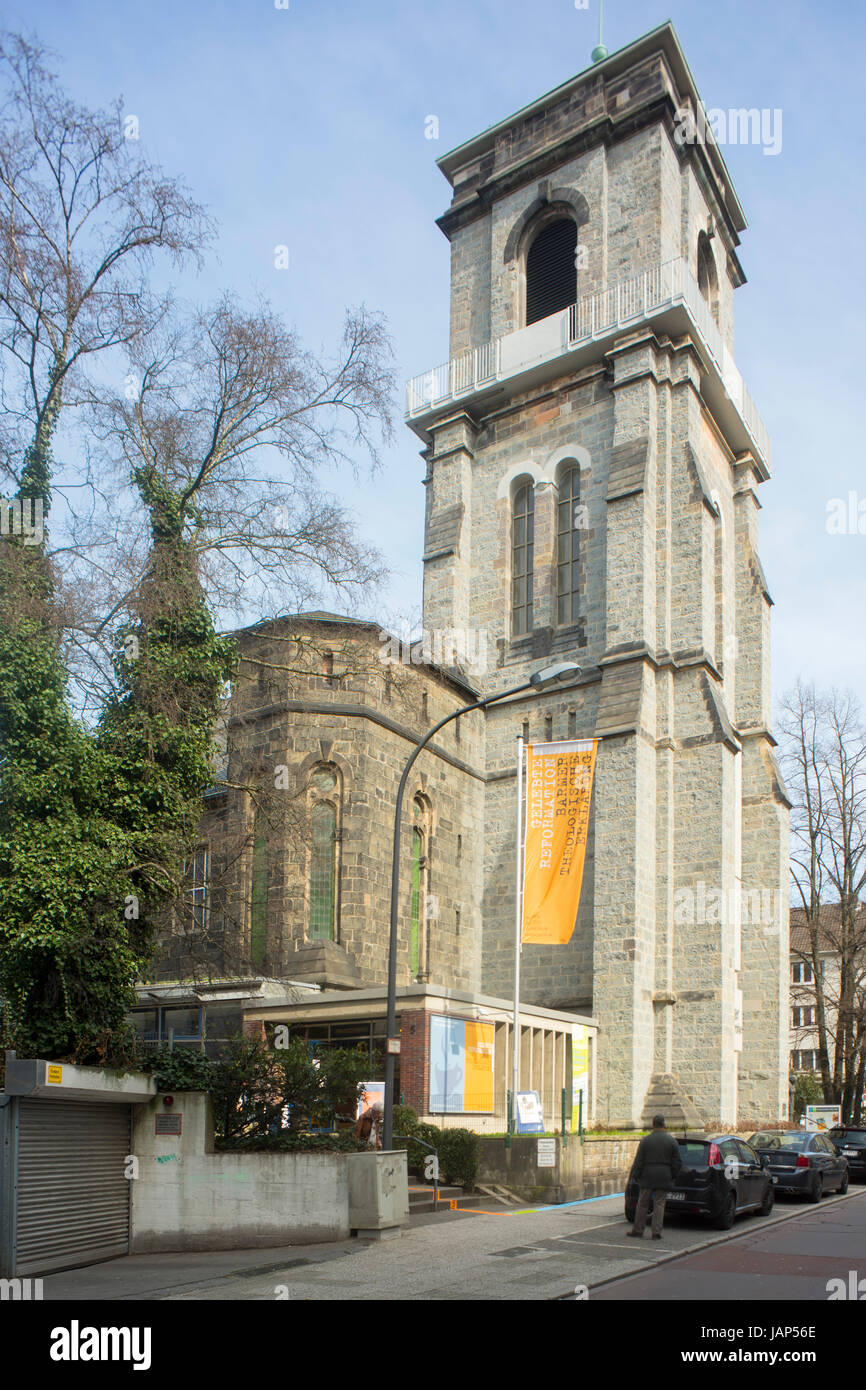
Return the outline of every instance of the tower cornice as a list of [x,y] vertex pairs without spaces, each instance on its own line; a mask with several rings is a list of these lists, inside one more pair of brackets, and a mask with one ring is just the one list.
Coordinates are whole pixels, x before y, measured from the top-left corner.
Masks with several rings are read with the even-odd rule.
[[[656,121],[671,123],[675,112],[685,104],[703,112],[703,103],[671,22],[667,22],[609,56],[440,158],[437,164],[454,189],[453,205],[437,222],[449,238],[456,228],[484,214],[492,201],[537,178],[585,150],[619,140]],[[711,138],[682,147],[686,157],[694,157],[703,168],[734,245],[747,223],[719,145]],[[526,158],[507,159],[507,151],[520,127],[557,105],[568,109],[569,120],[553,132],[549,143]],[[653,58],[661,60],[655,72],[651,71]],[[743,275],[737,260],[732,257],[738,275]],[[623,79],[630,75],[635,92]]]

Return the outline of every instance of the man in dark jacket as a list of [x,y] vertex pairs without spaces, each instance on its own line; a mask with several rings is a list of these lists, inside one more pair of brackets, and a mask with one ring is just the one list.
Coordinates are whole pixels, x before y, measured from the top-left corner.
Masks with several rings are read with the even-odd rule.
[[642,1238],[645,1228],[651,1195],[653,1194],[652,1239],[661,1239],[667,1193],[675,1181],[683,1165],[678,1142],[666,1131],[664,1115],[655,1115],[653,1119],[653,1131],[640,1141],[630,1177],[638,1182],[640,1190],[633,1227],[627,1235]]

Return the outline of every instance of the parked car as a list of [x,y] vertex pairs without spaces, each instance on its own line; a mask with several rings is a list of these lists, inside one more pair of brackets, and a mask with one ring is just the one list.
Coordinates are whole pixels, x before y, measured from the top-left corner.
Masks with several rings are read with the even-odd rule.
[[827,1136],[833,1144],[838,1154],[846,1158],[851,1178],[866,1179],[866,1127],[834,1127]]
[[[774,1185],[759,1155],[748,1142],[737,1136],[723,1133],[714,1135],[686,1135],[677,1138],[684,1165],[674,1185],[667,1193],[666,1217],[677,1213],[694,1214],[710,1218],[718,1229],[730,1229],[737,1216],[750,1212],[768,1215],[774,1206]],[[625,1193],[625,1214],[628,1221],[634,1221],[640,1187],[630,1174]]]
[[777,1190],[803,1195],[816,1204],[827,1191],[835,1190],[844,1193],[848,1190],[849,1174],[848,1159],[839,1156],[833,1143],[826,1134],[808,1131],[777,1130],[756,1132],[749,1139],[754,1149],[767,1160],[767,1166]]

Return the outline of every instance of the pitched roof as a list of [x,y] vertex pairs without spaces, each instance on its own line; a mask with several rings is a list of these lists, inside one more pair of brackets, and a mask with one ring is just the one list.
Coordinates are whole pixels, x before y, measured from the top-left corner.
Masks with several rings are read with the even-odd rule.
[[[839,935],[841,928],[841,903],[820,904],[818,916],[818,943],[820,951],[834,953],[838,951]],[[792,953],[807,953],[810,949],[810,932],[806,910],[801,907],[792,907],[790,911],[790,948]],[[866,946],[866,904],[860,902],[855,920],[855,927],[860,938]]]

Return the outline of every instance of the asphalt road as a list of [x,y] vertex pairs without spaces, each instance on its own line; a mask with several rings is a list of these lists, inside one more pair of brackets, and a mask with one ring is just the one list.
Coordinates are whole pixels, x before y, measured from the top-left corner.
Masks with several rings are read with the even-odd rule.
[[866,1191],[860,1190],[841,1201],[806,1207],[793,1219],[763,1229],[750,1220],[733,1239],[681,1257],[640,1274],[613,1280],[591,1290],[592,1301],[680,1301],[701,1300],[743,1302],[780,1300],[791,1301],[826,1301],[866,1300]]

